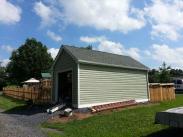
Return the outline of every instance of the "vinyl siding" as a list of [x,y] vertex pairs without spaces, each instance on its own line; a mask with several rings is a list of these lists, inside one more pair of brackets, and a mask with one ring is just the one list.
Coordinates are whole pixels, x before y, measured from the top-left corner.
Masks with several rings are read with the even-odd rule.
[[118,68],[111,67],[97,66],[92,65],[80,64],[80,105],[93,104],[98,104],[108,102],[114,102],[127,100],[134,99],[146,99],[148,98],[147,87],[147,71],[134,70]]
[[73,105],[77,106],[77,65],[73,59],[68,53],[63,50],[56,63],[53,70],[54,74],[53,72],[53,85],[52,100],[56,102],[59,100],[57,100],[58,98],[58,73],[63,72],[68,70],[72,70],[72,74],[73,80],[72,78],[73,83],[72,92],[72,101]]

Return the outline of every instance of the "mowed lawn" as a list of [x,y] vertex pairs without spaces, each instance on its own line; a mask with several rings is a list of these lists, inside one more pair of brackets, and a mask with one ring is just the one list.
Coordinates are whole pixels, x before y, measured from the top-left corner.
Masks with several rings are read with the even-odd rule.
[[43,122],[42,127],[56,129],[61,131],[60,133],[52,131],[47,132],[49,137],[105,137],[164,137],[173,136],[175,137],[183,135],[183,131],[179,129],[174,129],[167,127],[169,126],[158,125],[154,124],[155,113],[159,111],[161,111],[165,110],[169,108],[183,106],[183,95],[177,95],[176,100],[172,101],[163,102],[158,104],[154,104],[142,105],[132,108],[125,109],[113,111],[112,112],[100,113],[92,117],[82,120],[78,120],[66,123],[54,123],[56,124],[44,123]]
[[24,101],[19,100],[11,98],[6,96],[0,95],[0,109],[2,109],[6,111],[7,110],[12,109],[18,107],[20,107],[26,105],[26,102]]

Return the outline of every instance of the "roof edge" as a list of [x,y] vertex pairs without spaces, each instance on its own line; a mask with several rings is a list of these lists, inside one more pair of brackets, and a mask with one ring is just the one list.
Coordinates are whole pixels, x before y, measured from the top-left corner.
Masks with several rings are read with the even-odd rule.
[[73,53],[69,51],[65,45],[62,45],[62,47],[73,59],[77,64],[78,62],[78,61],[77,57],[72,54]]
[[129,67],[128,67],[121,65],[108,64],[104,63],[100,63],[89,61],[82,60],[78,60],[79,63],[91,64],[95,65],[106,66],[120,68],[127,68],[125,69],[129,68],[128,69],[140,70],[149,71],[150,70],[147,66],[147,69],[143,68]]
[[61,46],[57,55],[55,58],[54,62],[51,68],[53,69],[54,68],[57,61],[60,55],[63,51],[64,50],[71,56],[76,63],[78,63],[78,59],[64,46],[66,45],[61,45]]

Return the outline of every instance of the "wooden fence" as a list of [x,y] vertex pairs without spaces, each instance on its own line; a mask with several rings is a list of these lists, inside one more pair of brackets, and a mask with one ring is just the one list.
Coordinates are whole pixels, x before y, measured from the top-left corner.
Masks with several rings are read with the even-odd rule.
[[6,87],[4,88],[3,89],[3,93],[8,96],[19,99],[24,100],[32,100],[34,104],[35,103],[49,103],[51,100],[51,87],[23,87],[25,88],[21,87]]
[[[8,96],[19,99],[24,100],[31,100],[35,103],[49,103],[51,100],[51,86],[46,86],[48,87],[27,87],[23,88],[17,87],[7,87],[3,88],[3,93]],[[163,84],[155,83],[151,83],[150,85],[149,83],[149,87],[150,101],[153,102],[158,102],[162,101],[171,100],[175,99],[175,90],[174,85],[173,83]]]
[[157,83],[152,83],[150,84],[149,84],[150,100],[152,102],[158,102],[162,101],[171,100],[175,99],[175,91],[174,84],[172,83],[163,84]]

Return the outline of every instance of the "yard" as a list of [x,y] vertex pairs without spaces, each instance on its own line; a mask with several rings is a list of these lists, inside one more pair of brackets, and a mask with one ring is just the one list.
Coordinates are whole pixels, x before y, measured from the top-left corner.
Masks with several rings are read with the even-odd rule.
[[0,108],[4,110],[9,110],[14,108],[19,107],[26,105],[26,102],[24,101],[19,100],[15,99],[5,96],[0,95]]
[[154,117],[156,112],[168,109],[169,108],[183,106],[183,95],[177,95],[176,100],[172,101],[169,101],[158,104],[140,105],[142,106],[132,107],[127,109],[115,110],[111,112],[100,113],[92,117],[82,120],[77,120],[70,122],[63,124],[65,123],[43,123],[42,126],[46,128],[50,128],[55,129],[62,132],[60,132],[48,131],[48,135],[51,137],[56,137],[60,136],[67,137],[135,137],[133,136],[140,137],[168,137],[173,136],[175,137],[182,136],[183,132],[181,129],[176,129],[161,125],[155,125],[154,122]]
[[[166,126],[160,125],[154,125],[154,117],[156,112],[168,109],[174,107],[183,106],[183,95],[177,95],[176,100],[172,101],[162,102],[164,103],[155,104],[141,105],[124,109],[120,109],[111,111],[107,111],[99,113],[93,116],[83,120],[77,120],[66,123],[51,123],[45,122],[41,126],[46,129],[42,131],[45,131],[49,137],[106,137],[161,137],[173,137],[171,136],[177,137],[182,136],[183,132],[181,129],[170,128]],[[9,98],[4,96],[0,96],[0,108],[8,111],[9,110],[20,107],[25,105],[25,102],[19,101],[15,99]]]

